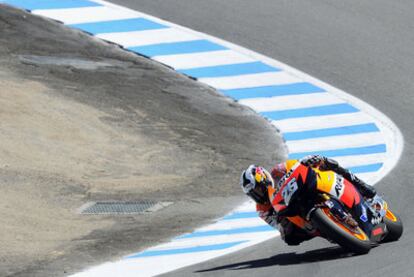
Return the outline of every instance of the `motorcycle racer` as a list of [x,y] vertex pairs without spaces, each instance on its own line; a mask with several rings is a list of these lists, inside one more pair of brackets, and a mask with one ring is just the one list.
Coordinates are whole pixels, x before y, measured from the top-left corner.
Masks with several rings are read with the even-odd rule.
[[262,167],[254,165],[250,165],[241,175],[240,185],[245,193],[256,202],[256,209],[260,217],[267,223],[273,227],[279,229],[282,239],[289,245],[297,245],[304,241],[315,237],[311,232],[306,232],[296,226],[284,216],[277,214],[270,202],[267,191],[268,184],[277,189],[279,182],[292,167],[298,162],[306,166],[313,168],[319,168],[319,170],[331,170],[340,175],[352,183],[362,196],[368,199],[375,197],[376,191],[374,188],[368,185],[348,170],[340,166],[337,161],[320,155],[310,155],[299,160],[288,160],[285,162],[277,164],[273,167],[270,173]]

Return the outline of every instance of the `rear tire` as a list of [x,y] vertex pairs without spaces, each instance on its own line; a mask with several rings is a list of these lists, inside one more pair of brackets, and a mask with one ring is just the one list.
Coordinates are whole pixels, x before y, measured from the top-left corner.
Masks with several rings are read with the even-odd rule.
[[321,208],[317,208],[313,213],[311,219],[313,224],[318,227],[320,231],[342,247],[354,253],[359,254],[365,254],[369,252],[372,244],[368,236],[358,227],[360,234],[360,239],[356,236],[351,234],[351,231],[347,231],[343,229],[340,225],[342,225],[341,222],[335,220],[325,213],[330,211],[326,210],[324,212]]
[[398,216],[390,211],[387,211],[387,215],[384,218],[384,223],[386,224],[388,232],[384,239],[381,241],[386,242],[396,241],[402,236],[403,230],[403,226],[399,216]]

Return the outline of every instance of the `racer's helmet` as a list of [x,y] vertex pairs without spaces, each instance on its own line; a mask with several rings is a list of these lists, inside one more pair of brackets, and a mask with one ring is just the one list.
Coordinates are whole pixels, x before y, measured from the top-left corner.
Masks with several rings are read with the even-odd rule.
[[278,185],[278,184],[280,180],[286,173],[287,172],[286,163],[283,162],[283,163],[276,164],[272,169],[271,171],[271,175],[276,185]]
[[273,185],[273,181],[271,176],[267,170],[262,167],[254,165],[250,165],[241,175],[240,184],[245,194],[246,194],[251,198],[258,204],[265,204],[269,202],[268,192],[267,185]]

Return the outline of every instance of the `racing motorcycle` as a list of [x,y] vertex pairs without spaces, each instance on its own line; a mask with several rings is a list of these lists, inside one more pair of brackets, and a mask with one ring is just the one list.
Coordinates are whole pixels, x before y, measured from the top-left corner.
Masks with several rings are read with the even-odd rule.
[[275,187],[269,186],[268,191],[272,205],[279,215],[287,217],[290,221],[310,235],[323,237],[356,254],[364,254],[369,252],[372,247],[384,242],[397,240],[401,237],[403,230],[402,222],[396,214],[391,211],[386,201],[379,196],[369,200],[365,200],[352,183],[332,171],[322,171],[317,168],[310,168],[298,162],[291,169],[279,182]]

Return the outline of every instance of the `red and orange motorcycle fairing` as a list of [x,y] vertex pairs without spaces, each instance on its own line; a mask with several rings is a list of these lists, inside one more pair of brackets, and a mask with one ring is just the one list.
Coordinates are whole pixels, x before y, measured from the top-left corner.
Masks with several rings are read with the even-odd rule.
[[[322,171],[317,168],[310,168],[298,162],[292,163],[288,172],[281,180],[278,185],[278,189],[271,187],[268,188],[269,198],[273,207],[279,214],[288,208],[289,201],[295,197],[294,194],[299,192],[301,186],[306,186],[312,182],[315,191],[318,195],[322,196],[327,200],[331,198],[339,200],[344,206],[350,210],[359,205],[364,201],[361,196],[352,183],[345,179],[341,176],[332,171]],[[384,237],[386,230],[385,224],[376,224],[372,229],[368,229],[369,236],[365,235],[364,231],[358,227],[359,231],[354,232],[345,227],[329,212],[329,208],[325,207],[320,210],[324,213],[341,228],[361,240],[367,240],[367,237],[374,241],[381,241]],[[300,228],[308,231],[312,229],[312,224],[307,216],[301,215],[287,216],[290,221]],[[386,207],[387,212],[385,216],[388,221],[396,222],[399,219]],[[313,229],[312,233],[316,235],[319,233]],[[360,223],[365,225],[365,223],[360,221]]]
[[[360,194],[356,191],[355,187],[347,180],[338,175],[332,171],[321,171],[316,168],[312,168],[316,173],[317,180],[316,181],[316,188],[319,192],[328,194],[339,199],[342,202],[349,208],[353,208],[357,204],[361,202]],[[269,196],[272,201],[271,202],[276,211],[283,211],[287,206],[283,194],[284,189],[288,186],[293,179],[298,180],[302,180],[301,184],[306,184],[308,172],[309,168],[299,162],[297,162],[281,181],[280,188],[276,194],[276,189],[272,188],[269,189]]]
[[[296,164],[292,166],[291,170],[284,176],[280,182],[282,183],[278,191],[273,187],[268,187],[268,192],[270,201],[275,210],[279,213],[287,208],[288,203],[285,202],[285,199],[282,193],[283,191],[289,184],[293,179],[297,179],[301,178],[303,181],[303,183],[306,183],[307,176],[309,168],[297,162]],[[288,217],[288,219],[300,228],[304,229],[307,222],[300,216],[294,216],[292,217]]]

